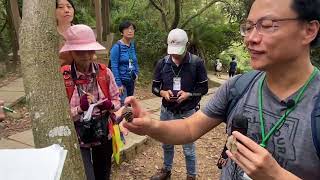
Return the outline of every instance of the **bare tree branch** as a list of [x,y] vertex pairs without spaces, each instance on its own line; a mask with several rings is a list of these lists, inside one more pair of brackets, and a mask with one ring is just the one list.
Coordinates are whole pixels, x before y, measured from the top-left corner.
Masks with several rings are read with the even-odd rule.
[[7,25],[8,21],[8,19],[5,19],[5,22],[0,31],[0,33],[2,33]]
[[168,23],[166,15],[163,9],[157,4],[156,4],[154,0],[149,0],[152,5],[158,10],[160,11],[163,23],[164,23],[165,29],[167,32],[168,30]]
[[181,0],[176,0],[174,1],[175,3],[175,12],[174,19],[170,28],[171,29],[173,29],[177,27],[179,23],[180,19],[180,15],[181,9],[180,10],[181,4]]
[[210,7],[214,4],[218,2],[228,3],[226,1],[218,0],[213,0],[201,9],[195,14],[189,17],[181,26],[181,28],[183,28],[194,18],[200,15]]

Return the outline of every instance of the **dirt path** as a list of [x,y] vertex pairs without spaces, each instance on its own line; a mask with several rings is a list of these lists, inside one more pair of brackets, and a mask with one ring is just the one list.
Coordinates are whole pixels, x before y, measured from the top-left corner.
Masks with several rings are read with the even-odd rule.
[[[198,174],[198,179],[203,180],[214,180],[219,179],[220,172],[216,165],[220,153],[225,141],[225,125],[220,125],[196,141],[197,166]],[[156,142],[152,145],[142,153],[137,155],[135,159],[128,162],[122,163],[119,170],[116,170],[118,175],[113,179],[126,180],[140,180],[149,179],[156,171],[162,167],[162,160],[163,158],[161,144],[158,142]],[[181,146],[176,146],[175,151],[175,155],[171,180],[178,180],[186,178],[186,173],[185,162]]]

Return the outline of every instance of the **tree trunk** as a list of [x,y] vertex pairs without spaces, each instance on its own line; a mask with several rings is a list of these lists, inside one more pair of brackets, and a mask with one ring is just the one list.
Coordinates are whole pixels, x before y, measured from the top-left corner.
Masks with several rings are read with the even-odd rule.
[[[21,23],[21,16],[19,10],[18,0],[8,0],[9,5],[11,12],[13,24],[16,32],[19,32],[19,28]],[[17,36],[19,39],[18,35]]]
[[110,0],[103,0],[102,3],[102,22],[103,30],[102,35],[103,41],[107,41],[107,37],[110,33],[111,19],[110,12],[111,14],[110,9]]
[[149,0],[152,5],[161,13],[161,17],[164,24],[165,31],[167,31],[168,33],[169,29],[168,22],[166,14],[163,8],[162,9],[160,4],[159,6],[154,0]]
[[172,24],[170,30],[177,28],[178,25],[180,20],[181,3],[181,0],[175,0],[174,2],[175,6],[174,19]]
[[94,1],[95,3],[95,8],[96,24],[96,31],[97,41],[101,43],[102,41],[102,24],[101,9],[101,0],[96,0]]
[[56,143],[68,150],[67,158],[65,162],[61,178],[65,180],[76,179],[83,180],[85,177],[82,159],[81,158],[73,123],[70,118],[69,109],[62,76],[59,70],[60,67],[58,59],[58,41],[54,13],[55,15],[55,1],[49,0],[29,0],[24,1],[23,10],[22,23],[20,27],[20,42],[23,78],[30,116],[32,120],[33,135],[36,148],[42,148]]
[[7,3],[6,9],[8,17],[8,24],[9,32],[11,39],[12,44],[13,62],[13,63],[9,65],[13,68],[11,69],[15,71],[17,70],[17,65],[20,61],[19,54],[18,56],[19,46],[19,39],[18,41],[19,35],[18,37],[19,28],[21,21],[19,11],[18,2],[13,0],[8,0]]

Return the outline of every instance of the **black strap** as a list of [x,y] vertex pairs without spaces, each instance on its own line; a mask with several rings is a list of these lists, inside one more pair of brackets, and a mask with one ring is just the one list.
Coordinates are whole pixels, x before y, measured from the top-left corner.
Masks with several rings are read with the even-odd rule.
[[[227,110],[226,114],[226,118],[228,118],[231,112],[240,99],[241,99],[252,83],[255,81],[256,77],[257,77],[264,73],[258,71],[252,71],[241,75],[235,76],[234,83],[232,83],[229,91],[228,98]],[[217,167],[220,169],[225,165],[228,158],[227,154],[226,153],[227,148],[225,143],[224,149],[222,151],[217,163]],[[226,130],[227,132],[227,128],[226,126]]]
[[311,124],[312,134],[313,142],[317,152],[317,154],[320,160],[320,93],[316,96],[316,100],[314,108],[311,115]]
[[256,77],[257,77],[263,74],[261,71],[252,71],[247,73],[246,73],[235,77],[235,81],[231,86],[229,93],[228,98],[227,110],[226,117],[228,117],[235,106],[238,102],[243,96],[253,82],[255,81]]
[[[70,71],[72,79],[77,88],[78,94],[79,96],[83,95],[83,92],[78,89],[82,89],[79,86],[79,84],[77,82],[78,79],[76,71],[75,63],[74,61],[71,65],[71,73]],[[99,70],[99,64],[93,63],[90,64],[93,65],[96,72],[96,73],[95,77],[93,77],[96,81],[96,76],[99,72],[100,68]]]

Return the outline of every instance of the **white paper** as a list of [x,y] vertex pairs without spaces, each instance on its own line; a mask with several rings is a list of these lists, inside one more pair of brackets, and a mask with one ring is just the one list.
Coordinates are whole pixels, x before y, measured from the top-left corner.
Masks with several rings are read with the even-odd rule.
[[39,149],[6,149],[0,150],[0,179],[3,180],[59,180],[60,178],[66,156],[68,150],[64,150],[60,145],[55,144],[48,147]]
[[96,106],[109,99],[103,99],[105,100],[101,100],[95,103],[91,104],[90,105],[84,116],[83,120],[86,121],[90,121],[93,111],[95,107]]

